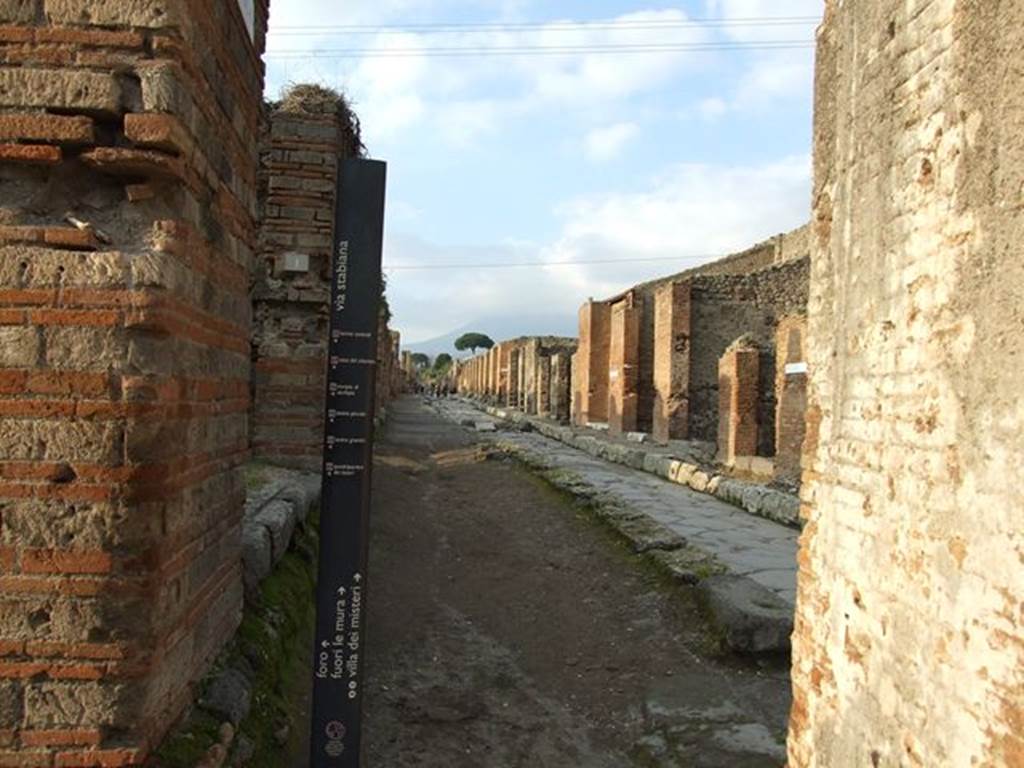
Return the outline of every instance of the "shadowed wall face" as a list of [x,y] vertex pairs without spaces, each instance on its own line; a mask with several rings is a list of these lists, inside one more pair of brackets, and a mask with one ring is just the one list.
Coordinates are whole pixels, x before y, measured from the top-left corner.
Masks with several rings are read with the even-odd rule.
[[612,307],[609,332],[608,405],[608,420],[611,433],[620,435],[637,429],[639,354],[639,337],[641,310],[635,306],[631,296]]
[[673,282],[660,287],[655,294],[653,369],[654,373],[653,428],[653,439],[663,444],[672,439],[685,439],[688,435],[689,405],[690,335],[690,282]]
[[0,124],[0,453],[0,646],[0,765],[123,765],[140,763],[192,697],[192,688],[238,625],[241,610],[240,525],[245,489],[240,467],[249,454],[250,271],[257,242],[257,140],[261,109],[267,2],[245,3],[253,13],[251,33],[236,2],[207,3],[196,0],[22,0],[0,4]]
[[1024,206],[1024,6],[1020,2],[859,0],[828,0],[819,44],[815,121],[814,220],[807,354],[809,374],[803,496],[805,504],[793,655],[794,700],[789,739],[789,764],[795,768],[847,765],[1024,765],[1024,618],[1021,614],[1021,570],[1024,559],[1024,489],[1018,475],[1024,460],[1022,308],[1024,304]]
[[608,418],[610,319],[610,304],[591,301],[581,307],[579,346],[573,363],[574,389],[573,395],[574,423],[581,424],[606,422]]
[[805,317],[789,317],[781,319],[776,334],[777,363],[775,384],[777,407],[775,445],[775,473],[778,478],[792,482],[799,480],[801,468],[801,454],[805,432],[807,371],[805,339],[807,321]]
[[718,460],[727,465],[733,465],[738,457],[755,456],[758,444],[758,424],[757,411],[760,365],[760,351],[756,348],[730,348],[723,356],[719,364],[719,392]]
[[271,113],[261,149],[261,179],[265,192],[260,233],[260,253],[253,288],[254,333],[253,342],[254,375],[253,450],[256,457],[273,464],[319,472],[321,466],[328,317],[338,161],[357,152],[344,130],[336,107],[311,98],[308,104],[299,99],[283,104]]

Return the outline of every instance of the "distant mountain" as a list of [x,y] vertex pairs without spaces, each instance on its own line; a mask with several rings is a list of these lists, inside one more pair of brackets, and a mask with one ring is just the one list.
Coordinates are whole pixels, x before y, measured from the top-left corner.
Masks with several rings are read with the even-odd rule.
[[486,334],[496,342],[523,336],[544,335],[574,337],[578,335],[578,321],[576,315],[537,315],[529,316],[509,315],[491,317],[469,323],[440,336],[417,343],[403,344],[403,349],[416,353],[423,353],[432,357],[445,351],[458,358],[464,355],[454,350],[454,342],[461,335],[468,332],[478,332]]

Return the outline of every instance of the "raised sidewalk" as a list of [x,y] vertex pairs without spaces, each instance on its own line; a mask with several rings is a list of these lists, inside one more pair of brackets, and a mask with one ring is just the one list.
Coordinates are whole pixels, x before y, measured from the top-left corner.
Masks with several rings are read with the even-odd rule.
[[[586,435],[581,442],[591,451],[548,435],[550,426],[565,434],[567,429],[501,409],[488,413],[472,402],[455,399],[432,400],[441,416],[475,430],[504,450],[511,451],[542,472],[548,481],[591,502],[597,513],[630,542],[634,550],[658,562],[682,582],[695,585],[714,621],[720,626],[730,647],[737,651],[756,653],[788,650],[795,601],[798,529],[751,514],[678,481],[668,482],[636,465],[654,465],[656,460],[634,454],[621,463],[600,454],[626,455],[618,449],[645,454],[642,447],[614,448]],[[529,422],[533,429],[502,428],[523,420]],[[734,480],[719,479],[718,487]]]

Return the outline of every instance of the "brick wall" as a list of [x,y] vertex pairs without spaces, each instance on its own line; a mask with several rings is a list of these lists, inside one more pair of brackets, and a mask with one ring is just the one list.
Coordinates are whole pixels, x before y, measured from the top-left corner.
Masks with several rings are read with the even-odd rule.
[[536,372],[535,385],[537,395],[536,408],[535,413],[540,416],[549,416],[551,408],[551,355],[545,354],[539,358]]
[[655,291],[655,317],[653,333],[653,380],[654,400],[652,404],[652,433],[655,440],[663,444],[672,439],[688,438],[690,345],[690,281],[665,283]]
[[[777,317],[788,314],[800,314],[806,311],[808,275],[808,227],[803,227],[717,261],[637,286],[627,291],[638,316],[638,346],[636,368],[637,429],[654,434],[659,443],[675,437],[715,441],[718,428],[718,362],[728,345],[743,334],[753,334],[762,348],[760,392],[758,407],[760,455],[771,456],[774,452],[776,410],[774,344]],[[590,301],[580,309],[580,348],[573,365],[573,423],[605,422],[609,417],[602,404],[606,401],[607,340],[610,329],[607,313],[627,293],[603,302]],[[671,312],[666,297],[672,286],[688,286],[689,298]]]
[[719,361],[719,417],[717,443],[718,447],[718,460],[727,465],[735,464],[737,457],[755,456],[758,446],[758,394],[760,371],[760,350],[745,338],[731,344]]
[[238,468],[248,455],[249,271],[256,240],[256,137],[259,123],[266,2],[256,2],[255,42],[250,39],[237,4],[176,0],[6,0],[0,6],[0,413],[0,765],[125,765],[139,762],[187,703],[192,687],[236,627],[241,609],[240,526],[244,489]]
[[535,414],[537,410],[537,401],[538,395],[536,377],[540,354],[540,345],[538,339],[530,339],[523,344],[521,362],[520,407],[527,413]]
[[260,233],[260,250],[253,287],[253,450],[256,458],[277,465],[319,472],[321,466],[326,351],[338,160],[358,154],[360,147],[351,127],[348,109],[337,95],[317,87],[299,86],[287,93],[281,103],[271,106],[261,148],[262,219]]
[[589,301],[581,307],[579,314],[580,324],[579,347],[573,359],[573,422],[582,425],[593,422],[606,422],[608,418],[608,382],[610,315],[610,307],[608,303]]
[[518,407],[520,374],[519,366],[521,350],[518,344],[509,341],[505,347],[504,381],[502,387],[502,404],[511,407]]
[[608,423],[612,434],[620,435],[625,432],[636,431],[638,410],[639,331],[642,309],[634,304],[633,296],[629,295],[612,306],[609,333],[608,374]]
[[571,387],[572,383],[572,362],[573,356],[568,350],[551,355],[551,388],[550,401],[551,417],[559,422],[566,423],[570,420],[572,403]]
[[728,346],[740,336],[750,335],[762,350],[758,409],[759,433],[758,455],[770,456],[774,453],[775,419],[775,331],[779,317],[806,312],[808,285],[808,259],[804,257],[746,274],[701,275],[691,279],[689,437],[697,439],[715,441],[718,427],[718,362]]
[[806,394],[807,377],[806,368],[806,316],[791,316],[779,319],[776,334],[776,372],[775,389],[776,393],[775,444],[774,470],[777,478],[792,482],[798,481],[800,476],[802,447],[805,431],[807,401]]
[[828,0],[819,42],[815,128],[814,229],[808,336],[809,411],[803,492],[806,524],[801,540],[797,614],[793,642],[794,701],[789,740],[789,765],[808,766],[1018,766],[1024,764],[1024,616],[1021,609],[1024,514],[1024,416],[1023,401],[1024,215],[1024,4],[997,0],[862,0],[857,3]]
[[[525,337],[503,341],[487,352],[460,363],[454,382],[460,394],[493,402],[499,405],[518,408],[529,414],[567,419],[570,400],[570,359],[577,346],[576,339],[551,336]],[[499,370],[497,381],[492,388],[487,374]]]

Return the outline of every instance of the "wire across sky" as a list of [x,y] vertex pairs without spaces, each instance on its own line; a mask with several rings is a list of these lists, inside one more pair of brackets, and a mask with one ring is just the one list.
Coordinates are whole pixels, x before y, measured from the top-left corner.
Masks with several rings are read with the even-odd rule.
[[810,16],[792,16],[788,17],[755,17],[720,19],[630,19],[586,22],[568,21],[537,22],[445,23],[374,25],[284,25],[274,27],[270,33],[272,37],[305,36],[319,36],[331,34],[443,34],[457,32],[526,32],[616,30],[657,30],[705,28],[800,26],[810,26],[820,24],[820,17]]
[[714,254],[693,254],[671,257],[642,257],[622,259],[602,259],[557,261],[553,262],[539,261],[506,262],[490,263],[456,263],[412,265],[408,264],[384,265],[384,270],[440,270],[463,269],[498,269],[532,267],[550,267],[563,266],[625,264],[651,262],[701,262],[723,258],[729,254],[723,253]]
[[[271,30],[271,39],[314,37],[335,41],[351,36],[383,36],[382,43],[369,46],[361,45],[303,48],[271,48],[265,56],[271,60],[329,60],[363,58],[521,56],[636,54],[807,49],[814,46],[813,36],[800,34],[800,27],[810,31],[821,19],[810,16],[719,19],[632,19],[586,22],[555,21],[545,22],[444,23],[388,25],[302,25],[277,27]],[[686,41],[663,36],[674,31],[737,29],[776,29],[788,34],[780,39]],[[443,43],[415,46],[387,44],[388,36],[446,36]],[[596,32],[630,34],[629,39],[573,42],[573,34],[591,34]],[[662,32],[657,39],[636,39],[635,32]],[[564,40],[551,40],[553,35],[564,36]]]

